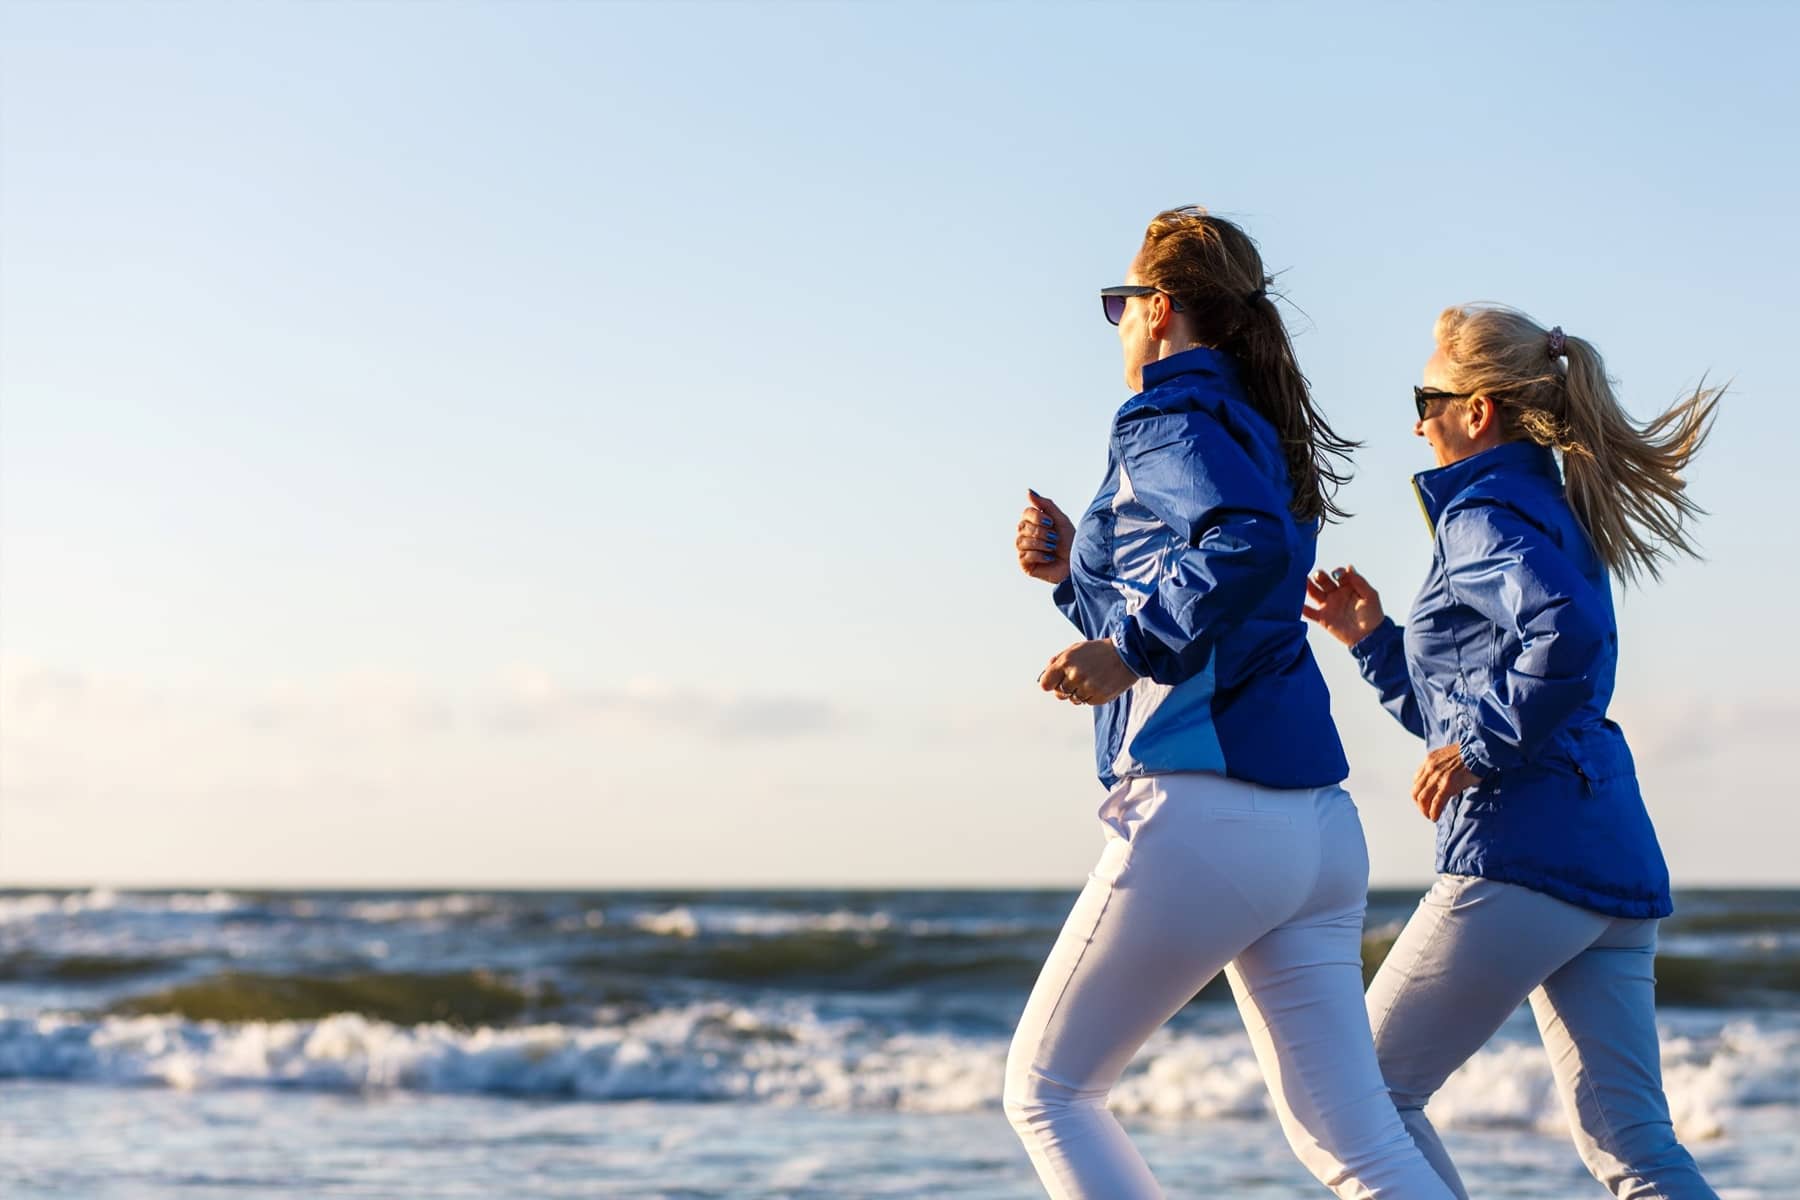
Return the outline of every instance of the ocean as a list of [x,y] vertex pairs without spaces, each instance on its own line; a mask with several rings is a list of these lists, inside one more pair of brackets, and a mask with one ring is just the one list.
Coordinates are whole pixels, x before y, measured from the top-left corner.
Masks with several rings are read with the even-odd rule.
[[[1023,1199],[1042,1196],[997,1101],[1010,1029],[1074,894],[1059,890],[457,892],[0,890],[0,1197],[608,1197],[756,1200],[873,1197]],[[1684,891],[1664,928],[1658,966],[1665,1077],[1678,1129],[1726,1200],[1800,1195],[1800,890]],[[1286,1151],[1234,1009],[1220,985],[1206,991],[1143,1049],[1112,1101],[1172,1196],[1283,1197],[1325,1195]],[[1574,1156],[1530,1016],[1522,1011],[1442,1092],[1430,1109],[1476,1196],[1550,1199],[1602,1194]],[[1372,894],[1364,956],[1373,966],[1419,897],[1416,890]]]

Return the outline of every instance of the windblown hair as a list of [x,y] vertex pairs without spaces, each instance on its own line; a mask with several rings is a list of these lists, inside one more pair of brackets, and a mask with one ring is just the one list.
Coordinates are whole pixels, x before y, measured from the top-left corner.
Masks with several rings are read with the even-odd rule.
[[1630,583],[1646,573],[1657,580],[1662,566],[1677,553],[1700,557],[1689,537],[1688,522],[1704,512],[1687,494],[1682,473],[1708,437],[1724,387],[1701,386],[1658,416],[1640,425],[1621,407],[1598,350],[1586,340],[1544,329],[1522,312],[1496,305],[1467,305],[1445,309],[1436,322],[1434,338],[1450,362],[1450,391],[1486,396],[1497,405],[1502,434],[1507,440],[1527,439],[1560,452],[1568,501],[1604,563]]
[[1281,316],[1267,290],[1273,280],[1267,276],[1256,244],[1240,227],[1195,205],[1160,212],[1149,224],[1135,267],[1141,280],[1173,296],[1188,317],[1200,341],[1238,359],[1251,403],[1274,425],[1283,446],[1293,488],[1292,512],[1302,522],[1317,523],[1346,516],[1333,500],[1335,490],[1349,479],[1349,453],[1360,444],[1337,435],[1312,401],[1308,381],[1301,372]]

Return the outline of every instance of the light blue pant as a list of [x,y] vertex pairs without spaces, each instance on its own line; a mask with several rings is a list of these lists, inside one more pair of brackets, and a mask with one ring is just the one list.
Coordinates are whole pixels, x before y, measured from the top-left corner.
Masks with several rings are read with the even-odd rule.
[[1367,999],[1381,1069],[1403,1119],[1418,1145],[1460,1200],[1469,1196],[1423,1108],[1433,1094],[1529,998],[1581,1159],[1618,1200],[1718,1200],[1675,1135],[1662,1085],[1654,1003],[1655,920],[1614,919],[1514,885],[1476,878],[1440,876],[1400,935],[1370,987]]
[[1163,1193],[1106,1103],[1107,1095],[1143,1042],[1224,968],[1285,1134],[1303,1163],[1342,1200],[1450,1200],[1449,1190],[1419,1152],[1394,1110],[1376,1063],[1363,1002],[1360,947],[1368,864],[1359,817],[1347,793],[1337,787],[1292,791],[1268,789],[1213,775],[1183,773],[1127,780],[1114,789],[1101,810],[1107,843],[1046,962],[1021,1018],[1007,1061],[1004,1108],[1053,1200],[1147,1200]]

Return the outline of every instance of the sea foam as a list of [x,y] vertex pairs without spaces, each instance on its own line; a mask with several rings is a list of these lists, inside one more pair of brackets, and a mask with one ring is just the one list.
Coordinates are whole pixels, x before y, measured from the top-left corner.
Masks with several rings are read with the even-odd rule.
[[[444,1025],[398,1026],[347,1013],[318,1020],[224,1024],[155,1016],[90,1019],[54,1014],[0,1015],[0,1078],[80,1080],[180,1088],[267,1087],[349,1092],[393,1090],[609,1100],[711,1100],[931,1112],[970,1112],[997,1105],[1006,1049],[1004,1038],[881,1029],[859,1018],[822,1018],[802,1003],[747,1006],[709,1000],[631,1015],[599,1013],[593,1025],[550,1024],[463,1030]],[[1722,1135],[1746,1107],[1800,1107],[1800,1029],[1733,1020],[1711,1027],[1664,1031],[1664,1072],[1678,1131],[1695,1140]],[[1120,1113],[1185,1118],[1255,1118],[1270,1112],[1266,1091],[1243,1030],[1220,1023],[1210,1030],[1157,1033],[1116,1088],[1110,1103]],[[1450,1079],[1431,1107],[1432,1118],[1448,1128],[1507,1127],[1556,1131],[1563,1121],[1545,1055],[1535,1041],[1500,1038]]]

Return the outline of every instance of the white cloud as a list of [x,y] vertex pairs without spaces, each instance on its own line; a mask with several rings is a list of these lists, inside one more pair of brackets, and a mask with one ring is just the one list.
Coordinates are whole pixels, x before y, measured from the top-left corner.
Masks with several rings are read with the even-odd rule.
[[517,671],[496,697],[483,700],[484,721],[489,728],[510,732],[533,731],[602,722],[624,721],[665,731],[728,739],[777,740],[841,731],[858,724],[858,717],[843,706],[822,698],[788,694],[750,693],[673,686],[653,681],[635,681],[614,690],[565,684],[540,671]]
[[1652,703],[1625,697],[1616,707],[1616,715],[1627,735],[1641,770],[1684,768],[1723,759],[1741,761],[1747,754],[1759,759],[1785,745],[1800,728],[1800,702],[1785,696],[1760,696],[1723,701],[1709,698],[1697,698],[1675,703]]
[[[950,701],[851,705],[829,696],[714,688],[641,679],[605,687],[532,669],[451,686],[397,672],[359,671],[250,684],[157,682],[12,660],[0,663],[0,869],[19,877],[273,880],[662,879],[920,880],[998,883],[1076,878],[1094,849],[1096,804],[1088,717],[1025,690],[975,689]],[[1665,705],[1627,696],[1619,715],[1638,757],[1646,795],[1679,883],[1791,879],[1791,820],[1779,787],[1787,733],[1800,719],[1796,703],[1776,696]],[[1406,800],[1420,746],[1372,705],[1339,706],[1378,882],[1420,881],[1431,871],[1431,829]]]
[[334,732],[355,731],[386,733],[408,731],[426,733],[447,731],[457,723],[457,705],[450,696],[436,692],[419,680],[398,673],[368,671],[309,681],[279,680],[256,690],[248,699],[237,704],[237,712],[252,728],[263,731],[322,729]]
[[257,733],[386,736],[459,732],[520,734],[624,724],[665,733],[748,741],[775,741],[844,731],[860,725],[861,717],[847,706],[821,696],[708,689],[643,680],[607,687],[559,680],[542,670],[520,669],[501,679],[448,689],[400,672],[366,670],[305,679],[283,679],[247,686],[179,687],[17,660],[0,661],[0,734],[11,740],[39,740],[67,735],[87,738],[123,723],[139,729],[174,722],[236,724]]

